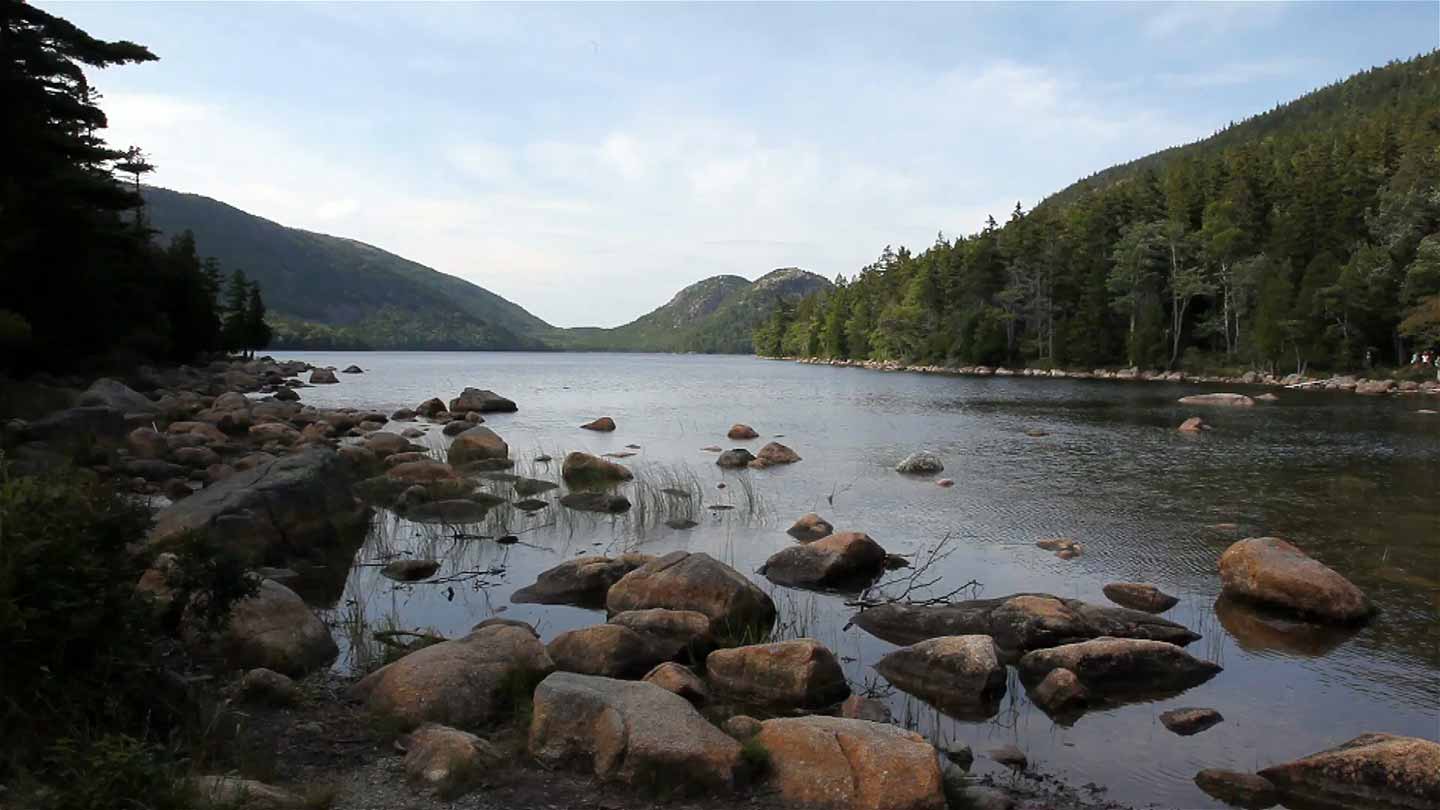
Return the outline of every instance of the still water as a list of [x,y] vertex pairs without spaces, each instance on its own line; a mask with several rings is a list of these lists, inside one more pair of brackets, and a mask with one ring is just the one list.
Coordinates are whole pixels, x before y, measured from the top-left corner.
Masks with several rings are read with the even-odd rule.
[[[564,559],[586,553],[704,551],[748,574],[776,600],[785,634],[817,637],[841,657],[854,689],[881,688],[896,717],[935,739],[968,741],[978,753],[1011,742],[1027,753],[1032,766],[1078,785],[1095,782],[1105,798],[1139,806],[1220,807],[1190,782],[1203,767],[1251,770],[1326,748],[1370,730],[1440,739],[1440,419],[1414,412],[1434,400],[1283,391],[1279,402],[1249,409],[1207,409],[1214,431],[1193,437],[1173,428],[1196,410],[1175,404],[1177,397],[1210,389],[1178,384],[1000,378],[953,378],[810,366],[738,357],[591,354],[299,352],[283,355],[337,368],[358,363],[367,373],[301,391],[304,404],[391,410],[437,396],[447,400],[467,386],[492,389],[518,402],[519,413],[487,415],[487,424],[508,441],[519,473],[556,480],[565,451],[635,452],[623,462],[656,487],[681,478],[697,482],[700,498],[661,509],[631,490],[637,508],[622,517],[593,516],[553,506],[532,516],[502,506],[474,533],[517,533],[520,545],[454,539],[452,528],[412,524],[381,510],[338,598],[321,605],[344,651],[337,667],[362,667],[369,652],[347,634],[361,618],[371,630],[392,626],[458,635],[492,614],[532,622],[546,640],[560,632],[604,621],[602,611],[510,603],[510,594]],[[1014,683],[997,717],[979,723],[954,720],[901,692],[888,692],[870,665],[894,647],[847,625],[846,596],[779,588],[753,573],[770,555],[794,542],[784,531],[796,517],[813,510],[843,530],[866,531],[892,553],[916,556],[949,537],[937,592],[977,579],[984,597],[1036,590],[1108,605],[1101,586],[1118,580],[1150,582],[1182,599],[1166,616],[1204,635],[1187,649],[1225,666],[1219,677],[1178,697],[1087,714],[1070,728],[1054,724]],[[1350,578],[1373,598],[1382,612],[1358,633],[1280,633],[1244,613],[1217,609],[1217,557],[1234,539],[1262,535],[1284,536]],[[765,470],[721,471],[703,446],[758,448],[778,435],[804,458],[799,464]],[[377,564],[396,554],[441,559],[440,582],[401,586],[379,577]],[[1182,706],[1215,707],[1226,721],[1195,737],[1179,737],[1159,724],[1159,713]],[[917,448],[938,452],[955,487],[896,474],[894,464]],[[1054,535],[1083,542],[1084,556],[1063,561],[1033,544]],[[754,426],[761,438],[733,443],[724,434],[736,421]],[[598,416],[614,417],[618,430],[600,435],[577,427]],[[674,512],[700,523],[687,531],[664,526]],[[441,449],[449,442],[431,425],[422,443]],[[548,467],[530,461],[543,453],[557,459]],[[982,754],[976,768],[995,769]]]

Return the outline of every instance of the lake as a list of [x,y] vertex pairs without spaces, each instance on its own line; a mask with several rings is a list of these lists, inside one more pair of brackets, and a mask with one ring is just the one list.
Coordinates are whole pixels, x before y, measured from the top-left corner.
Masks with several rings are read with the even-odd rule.
[[[519,535],[516,546],[453,538],[450,528],[413,524],[379,511],[337,603],[320,605],[343,649],[337,668],[359,668],[375,651],[350,639],[359,628],[431,629],[453,637],[493,614],[532,622],[546,640],[562,631],[605,621],[602,611],[510,603],[510,594],[562,560],[590,552],[702,550],[746,573],[776,600],[783,634],[816,637],[841,657],[853,688],[881,690],[897,718],[937,741],[959,739],[976,748],[976,769],[998,771],[982,752],[1000,744],[1017,744],[1037,769],[1077,785],[1096,783],[1107,800],[1166,807],[1221,807],[1191,784],[1194,773],[1208,767],[1248,771],[1314,752],[1370,731],[1437,738],[1440,701],[1440,417],[1415,413],[1435,399],[1362,397],[1345,393],[1280,391],[1280,401],[1251,408],[1198,410],[1175,403],[1179,396],[1213,389],[1181,384],[1017,378],[957,378],[812,366],[742,357],[605,354],[292,352],[280,357],[366,370],[335,385],[301,389],[304,404],[394,411],[436,396],[449,400],[467,386],[491,389],[518,402],[519,413],[487,415],[487,424],[508,441],[519,472],[557,480],[565,451],[635,452],[623,461],[647,481],[693,480],[702,494],[699,502],[660,507],[631,492],[637,507],[624,517],[593,516],[553,506],[533,515],[499,508],[476,533]],[[794,543],[784,529],[813,510],[842,530],[866,531],[892,553],[915,556],[946,541],[937,593],[976,579],[981,597],[1036,590],[1108,605],[1101,588],[1110,581],[1147,581],[1182,599],[1166,616],[1204,635],[1187,649],[1224,666],[1220,676],[1178,697],[1087,714],[1071,727],[1057,725],[1031,704],[1014,680],[997,717],[981,722],[956,721],[886,685],[870,666],[894,647],[847,624],[846,596],[779,588],[753,572],[772,554]],[[1236,539],[1266,535],[1285,537],[1353,580],[1379,605],[1379,616],[1359,632],[1283,634],[1235,610],[1217,610],[1217,556]],[[797,464],[763,470],[721,471],[706,445],[758,447],[778,436],[804,458]],[[379,577],[377,563],[396,553],[441,559],[440,582],[400,585]],[[1160,712],[1182,706],[1212,707],[1226,720],[1196,737],[1177,737],[1159,723]],[[895,473],[894,464],[918,448],[941,455],[954,488]],[[1070,537],[1084,544],[1083,556],[1065,561],[1035,546],[1036,539]],[[1174,427],[1200,412],[1216,429],[1187,436]],[[733,443],[724,434],[737,421],[755,427],[761,438]],[[618,430],[600,435],[577,427],[601,415],[615,418]],[[689,513],[700,525],[677,531],[662,523],[674,511]],[[432,425],[422,442],[441,449],[449,441]],[[543,452],[557,459],[547,467],[530,461]]]

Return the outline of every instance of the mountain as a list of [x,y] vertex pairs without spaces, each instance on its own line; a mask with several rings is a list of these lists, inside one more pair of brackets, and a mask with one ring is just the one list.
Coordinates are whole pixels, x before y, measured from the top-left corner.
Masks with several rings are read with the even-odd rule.
[[781,300],[797,301],[812,293],[830,290],[833,285],[821,276],[796,268],[780,268],[752,282],[735,275],[714,276],[685,287],[666,304],[628,324],[610,329],[593,328],[556,330],[546,334],[546,339],[555,345],[574,350],[699,352],[704,353],[752,353],[751,332],[769,316]]
[[537,335],[554,328],[515,304],[478,286],[358,241],[283,226],[206,197],[148,186],[143,192],[151,225],[165,235],[192,230],[202,255],[218,258],[224,273],[239,269],[261,284],[278,347],[340,347],[390,349],[535,349],[547,347]]
[[885,249],[878,260],[824,296],[811,296],[769,318],[752,336],[759,354],[951,364],[1081,368],[1133,366],[1204,373],[1405,369],[1412,354],[1440,338],[1440,50],[1366,71],[1229,126],[1210,137],[1113,166],[1061,189],[1028,212],[1017,206],[1006,222],[917,251]]

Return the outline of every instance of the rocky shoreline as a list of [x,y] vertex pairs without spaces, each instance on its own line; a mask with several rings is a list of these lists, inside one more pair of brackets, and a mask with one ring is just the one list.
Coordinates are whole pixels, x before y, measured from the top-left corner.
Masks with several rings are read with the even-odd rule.
[[[631,505],[611,488],[632,478],[626,466],[580,452],[568,455],[555,482],[508,475],[515,461],[484,415],[517,411],[517,403],[478,387],[388,414],[303,406],[304,387],[339,383],[335,370],[262,358],[167,370],[142,369],[128,380],[98,379],[53,412],[5,423],[6,461],[23,474],[76,463],[154,500],[157,511],[144,553],[156,560],[136,589],[161,605],[172,598],[166,574],[197,529],[256,560],[260,591],[238,604],[216,639],[181,634],[199,660],[210,661],[237,711],[265,717],[250,732],[266,739],[336,738],[353,741],[314,755],[329,773],[403,776],[409,795],[481,798],[502,772],[519,791],[504,807],[550,806],[550,771],[576,773],[638,796],[701,796],[696,807],[771,806],[883,810],[1038,807],[1084,810],[1115,805],[1046,782],[1012,746],[983,753],[1017,776],[1004,783],[970,774],[974,753],[962,745],[939,750],[929,740],[894,723],[886,706],[853,690],[833,652],[812,638],[773,638],[777,604],[744,574],[704,553],[578,557],[545,571],[516,600],[605,608],[604,621],[543,641],[530,623],[488,618],[457,639],[426,638],[351,683],[328,672],[338,650],[330,629],[295,590],[289,565],[323,559],[337,575],[319,601],[334,604],[375,509],[447,525],[476,522],[503,499],[479,489],[480,478],[499,475],[527,497],[564,486],[571,492],[547,507],[619,513]],[[900,647],[874,666],[891,684],[959,717],[990,718],[1006,692],[1010,667],[1033,703],[1059,723],[1072,723],[1085,713],[1176,694],[1221,675],[1221,667],[1184,650],[1199,634],[1160,616],[1175,600],[1145,583],[1111,583],[1104,592],[1118,607],[1036,593],[922,603],[858,600],[853,624]],[[1284,798],[1421,807],[1440,802],[1440,743],[1369,733],[1330,750],[1254,774],[1208,771],[1195,776],[1203,791],[1238,806],[1266,807]],[[1277,537],[1236,542],[1217,562],[1224,596],[1323,625],[1370,622],[1375,607],[1342,575]],[[838,532],[820,516],[806,515],[789,532],[798,542],[773,555],[760,573],[781,587],[844,588],[874,580],[899,561],[864,532]],[[301,792],[221,773],[196,778],[209,796],[271,807],[307,807]],[[1165,722],[1178,734],[1197,734],[1224,718],[1198,708]],[[401,560],[384,574],[404,582],[428,579],[437,569],[424,560]],[[384,806],[352,785],[329,802],[340,807]],[[301,758],[276,775],[312,781],[318,771]],[[449,440],[444,458],[411,440],[438,433]],[[766,463],[799,463],[800,456],[778,444]],[[1080,554],[1078,543],[1045,540],[1059,554]]]
[[897,361],[859,360],[783,356],[760,359],[789,361],[804,364],[883,371],[971,377],[1003,377],[1052,378],[1138,382],[1193,383],[1262,386],[1275,388],[1346,391],[1364,395],[1419,395],[1440,396],[1440,380],[1420,381],[1357,377],[1353,375],[1337,375],[1323,378],[1297,374],[1279,376],[1252,371],[1239,376],[1195,375],[1180,371],[1143,370],[1138,368],[1078,370],[1026,368],[1013,369],[1001,366],[954,366],[906,364]]

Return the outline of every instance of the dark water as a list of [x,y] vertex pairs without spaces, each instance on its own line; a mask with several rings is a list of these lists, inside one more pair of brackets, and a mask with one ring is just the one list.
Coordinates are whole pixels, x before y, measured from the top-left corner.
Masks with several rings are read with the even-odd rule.
[[[465,353],[296,353],[312,363],[367,369],[335,386],[303,389],[305,404],[391,409],[455,395],[467,385],[493,389],[519,402],[519,414],[490,416],[487,423],[509,442],[520,472],[558,480],[558,461],[547,468],[528,461],[543,452],[560,459],[569,449],[602,453],[642,446],[627,463],[644,483],[629,486],[637,508],[623,518],[593,517],[555,507],[531,516],[502,507],[476,533],[517,532],[523,544],[505,547],[483,540],[455,541],[449,528],[411,524],[382,511],[338,602],[324,606],[345,651],[339,666],[361,666],[373,650],[350,639],[360,629],[429,628],[451,636],[496,613],[534,623],[544,637],[604,620],[603,613],[575,608],[510,604],[509,595],[545,569],[578,554],[634,550],[655,554],[677,549],[704,551],[748,573],[776,599],[785,634],[817,637],[842,657],[854,688],[885,687],[870,665],[893,647],[846,625],[844,597],[775,587],[752,573],[770,554],[793,543],[783,530],[804,512],[817,511],[843,530],[864,530],[891,551],[912,556],[950,537],[938,592],[978,579],[985,597],[1037,590],[1107,604],[1100,588],[1116,580],[1151,582],[1182,599],[1166,616],[1205,635],[1188,649],[1226,667],[1217,678],[1176,698],[1087,714],[1072,727],[1057,726],[1014,685],[996,718],[962,723],[896,691],[888,699],[896,715],[936,740],[961,739],[978,750],[1015,742],[1040,769],[1077,784],[1098,783],[1107,798],[1135,805],[1219,807],[1190,782],[1202,767],[1250,770],[1329,747],[1368,730],[1440,738],[1440,417],[1414,413],[1435,400],[1374,398],[1318,392],[1281,392],[1281,402],[1250,409],[1204,411],[1216,430],[1194,437],[1173,430],[1192,410],[1174,401],[1202,389],[1187,385],[990,378],[964,379],[816,367],[735,357]],[[1279,634],[1244,612],[1217,610],[1216,558],[1234,539],[1265,534],[1286,537],[1355,581],[1380,605],[1380,617],[1356,634]],[[792,467],[721,473],[705,445],[757,447],[781,434],[805,459]],[[698,487],[703,505],[733,505],[731,511],[692,507],[700,526],[684,532],[667,528],[655,489],[683,479]],[[441,558],[440,583],[400,587],[379,577],[373,564],[394,553]],[[1226,722],[1193,738],[1170,734],[1158,721],[1160,712],[1180,706],[1213,706]],[[922,447],[942,455],[952,489],[895,474],[898,459]],[[1035,540],[1058,534],[1084,543],[1084,556],[1065,562],[1034,546]],[[732,443],[724,434],[734,421],[753,425],[762,438]],[[613,434],[595,434],[576,427],[604,414],[620,425]],[[424,442],[440,448],[447,442],[433,427]]]

